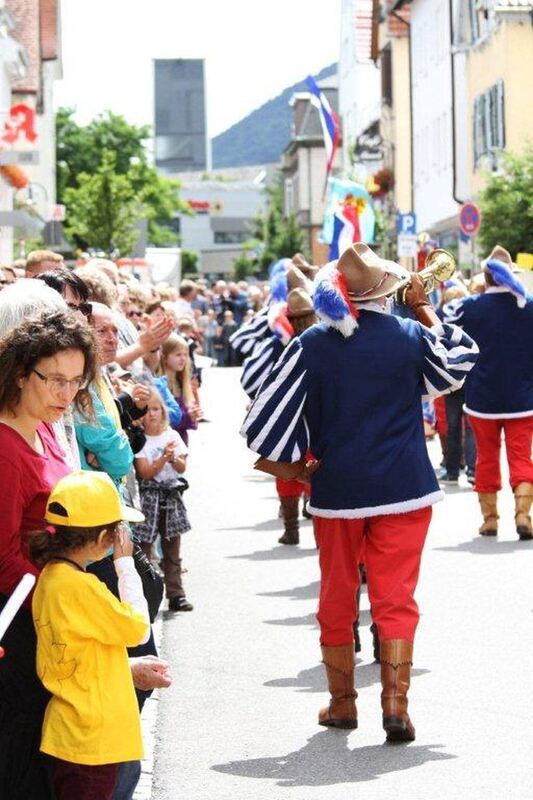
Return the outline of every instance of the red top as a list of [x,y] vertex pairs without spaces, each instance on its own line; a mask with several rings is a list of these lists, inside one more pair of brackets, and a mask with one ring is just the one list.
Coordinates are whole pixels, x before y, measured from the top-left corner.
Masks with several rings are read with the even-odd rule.
[[[51,427],[43,422],[36,428],[44,448],[44,455],[37,453],[20,434],[5,424],[0,423],[0,594],[10,595],[26,571],[38,576],[40,570],[28,560],[27,552],[22,548],[21,533],[42,529],[48,496],[56,483],[71,471]],[[31,595],[25,603],[31,606]]]

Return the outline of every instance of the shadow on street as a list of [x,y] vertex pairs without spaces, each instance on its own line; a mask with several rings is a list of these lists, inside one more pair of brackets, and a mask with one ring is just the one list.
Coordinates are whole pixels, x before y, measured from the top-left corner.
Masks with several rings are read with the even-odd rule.
[[[306,625],[314,627],[318,627],[318,622],[317,624],[315,613],[312,613],[298,617],[291,617],[279,619],[263,620],[264,624],[293,626]],[[371,623],[370,611],[367,609],[360,610],[359,619],[360,626],[370,625]]]
[[[324,668],[322,664],[317,664],[316,666],[300,671],[296,677],[279,678],[265,682],[263,686],[274,688],[294,688],[299,690],[303,693],[327,692],[327,682]],[[356,689],[363,689],[380,683],[380,664],[374,663],[357,665],[355,672]],[[431,671],[426,669],[413,669],[411,674],[414,679]],[[371,647],[369,646],[367,655],[371,656]]]
[[269,550],[256,551],[252,553],[227,556],[230,559],[243,559],[253,561],[287,560],[292,559],[296,559],[313,555],[316,556],[317,552],[316,548],[288,547],[290,546],[279,545],[279,546]]
[[[355,783],[376,780],[382,775],[419,767],[429,762],[456,758],[456,756],[437,751],[443,744],[398,746],[382,744],[350,749],[348,745],[349,731],[328,730],[314,734],[302,749],[281,756],[236,761],[210,767],[215,771],[243,777],[275,780],[277,785],[283,787],[312,786],[324,786],[347,783]],[[356,739],[356,732],[352,740]]]
[[270,592],[266,592],[258,593],[258,596],[267,597],[288,597],[294,599],[318,599],[320,585],[320,581],[314,581],[306,585],[299,587],[295,587],[291,589],[286,589]]
[[476,538],[458,545],[434,548],[433,549],[437,551],[450,552],[465,552],[473,554],[490,555],[514,553],[515,551],[527,549],[529,544],[530,548],[533,542],[514,540],[498,541],[497,537],[485,537],[479,536]]

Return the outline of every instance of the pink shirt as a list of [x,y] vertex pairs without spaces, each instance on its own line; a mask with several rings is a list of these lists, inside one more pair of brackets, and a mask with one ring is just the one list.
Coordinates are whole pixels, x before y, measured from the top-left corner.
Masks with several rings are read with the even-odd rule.
[[[22,534],[42,528],[48,496],[55,484],[71,470],[50,426],[42,422],[37,429],[44,448],[44,455],[37,453],[21,435],[5,424],[0,423],[0,593],[9,596],[26,571],[38,576],[40,570],[28,560],[27,550],[22,543]],[[31,606],[31,599],[26,603]]]

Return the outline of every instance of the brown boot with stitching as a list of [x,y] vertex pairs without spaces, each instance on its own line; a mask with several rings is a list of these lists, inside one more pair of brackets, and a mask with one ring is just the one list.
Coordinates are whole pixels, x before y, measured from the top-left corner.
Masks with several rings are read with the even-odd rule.
[[383,714],[383,727],[386,732],[387,742],[406,742],[415,740],[415,729],[407,712],[408,701],[407,696],[410,684],[410,675],[412,664],[413,645],[410,641],[398,639],[393,639],[380,642],[381,677],[382,687],[381,701]]
[[479,492],[478,497],[483,518],[484,521],[479,530],[480,535],[487,536],[496,536],[498,531],[498,520],[499,516],[497,510],[497,493],[483,493]]
[[285,532],[278,540],[279,543],[287,545],[295,545],[299,544],[299,523],[298,519],[299,501],[299,497],[284,497],[280,499],[282,515],[284,522]]
[[520,540],[529,540],[533,539],[533,530],[531,522],[530,511],[533,499],[533,484],[527,482],[523,482],[514,487],[515,505],[515,516],[516,530]]
[[353,643],[340,646],[321,646],[323,660],[326,670],[331,700],[329,706],[320,710],[319,715],[319,725],[344,729],[357,729],[357,714],[355,700],[357,696],[354,683],[355,659]]

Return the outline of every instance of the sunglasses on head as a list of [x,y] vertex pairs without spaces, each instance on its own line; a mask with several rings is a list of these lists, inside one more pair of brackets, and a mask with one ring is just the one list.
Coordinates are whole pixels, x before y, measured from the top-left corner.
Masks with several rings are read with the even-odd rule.
[[67,303],[67,306],[74,311],[78,311],[82,313],[85,317],[89,317],[92,313],[92,304],[87,302],[82,302],[79,304],[71,303]]

